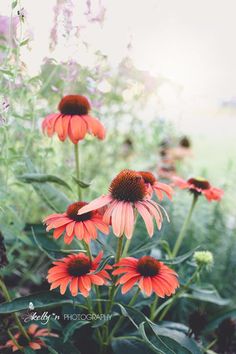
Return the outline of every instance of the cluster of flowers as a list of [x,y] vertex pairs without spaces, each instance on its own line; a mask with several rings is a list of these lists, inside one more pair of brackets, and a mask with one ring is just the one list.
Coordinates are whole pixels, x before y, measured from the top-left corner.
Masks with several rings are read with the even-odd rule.
[[[123,170],[112,180],[107,194],[103,195],[89,203],[82,201],[78,201],[68,206],[67,210],[61,214],[54,214],[47,216],[44,220],[47,226],[47,231],[54,229],[53,235],[56,239],[63,235],[65,244],[70,244],[74,237],[88,244],[97,238],[98,230],[105,234],[109,234],[109,227],[112,226],[113,232],[117,237],[126,236],[129,240],[133,234],[136,215],[140,214],[145,223],[149,236],[153,237],[154,229],[153,221],[155,219],[158,229],[162,229],[163,213],[169,218],[163,207],[151,199],[154,192],[161,201],[166,193],[168,198],[172,199],[173,191],[171,187],[156,180],[153,174],[149,172],[128,170]],[[149,296],[154,292],[161,297],[173,294],[178,285],[177,274],[161,262],[150,256],[145,256],[139,259],[131,257],[122,258],[115,265],[112,274],[116,276],[123,274],[117,281],[116,285],[123,284],[122,293],[126,293],[137,282],[140,289]],[[51,290],[60,286],[60,293],[64,294],[68,286],[72,295],[76,296],[79,292],[87,298],[92,285],[104,285],[111,279],[108,272],[112,267],[108,264],[100,271],[96,272],[103,255],[101,251],[96,258],[92,259],[83,253],[73,254],[55,262],[53,267],[48,271],[48,280],[51,284]],[[59,105],[59,113],[51,114],[45,118],[42,125],[45,132],[51,137],[55,132],[62,142],[68,137],[75,144],[84,138],[87,132],[101,139],[105,138],[105,129],[99,120],[89,115],[90,103],[84,96],[76,95],[70,95],[63,98]]]

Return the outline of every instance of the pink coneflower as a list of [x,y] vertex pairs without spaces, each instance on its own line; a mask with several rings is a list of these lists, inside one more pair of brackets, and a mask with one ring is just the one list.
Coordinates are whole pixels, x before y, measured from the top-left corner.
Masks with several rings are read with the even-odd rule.
[[[35,324],[31,324],[27,330],[27,333],[30,339],[30,341],[29,341],[20,333],[19,332],[14,335],[15,341],[19,344],[22,349],[29,347],[34,350],[39,350],[43,347],[47,347],[46,346],[45,342],[40,338],[49,336],[58,337],[58,335],[54,333],[48,331],[48,329],[43,329],[39,328],[39,326]],[[20,350],[18,348],[13,341],[14,340],[10,340],[6,342],[6,344],[1,348],[11,348],[13,352]]]
[[205,179],[201,177],[193,178],[188,179],[187,181],[179,177],[175,176],[173,179],[174,185],[180,188],[181,189],[188,189],[189,191],[197,196],[202,195],[204,195],[208,201],[213,201],[211,200],[220,201],[224,194],[223,190],[218,188],[212,187],[208,180]]
[[63,141],[68,137],[75,144],[84,139],[85,135],[88,133],[93,135],[101,140],[105,138],[105,129],[101,122],[96,118],[89,115],[89,110],[91,109],[90,104],[88,100],[85,96],[77,95],[69,95],[62,98],[60,102],[58,107],[60,112],[51,114],[44,119],[42,123],[42,127],[43,131],[47,133],[47,135],[51,137],[56,132],[61,141]]
[[86,243],[90,243],[91,239],[97,239],[97,230],[100,230],[102,233],[107,234],[109,233],[109,227],[103,220],[103,216],[96,210],[91,211],[82,215],[78,215],[78,211],[89,203],[83,202],[77,202],[68,206],[66,212],[61,214],[52,214],[48,216],[44,219],[44,223],[46,223],[47,227],[47,231],[54,229],[53,237],[57,240],[64,232],[64,241],[66,244],[70,244],[75,236],[80,240],[84,240]]
[[163,183],[160,183],[151,172],[145,171],[141,171],[138,173],[140,173],[146,185],[148,194],[149,194],[151,198],[154,191],[159,200],[163,201],[164,194],[166,194],[171,201],[173,193],[173,189],[168,185]]
[[103,221],[108,224],[110,221],[113,228],[113,232],[117,237],[121,237],[123,234],[129,239],[132,237],[135,219],[134,216],[134,208],[141,215],[145,223],[149,235],[151,238],[154,232],[153,221],[153,217],[155,219],[159,230],[162,224],[163,218],[161,211],[161,209],[165,210],[158,204],[150,199],[147,195],[147,189],[144,180],[139,172],[128,170],[122,170],[113,180],[109,188],[109,194],[101,196],[79,210],[79,215],[108,205],[103,217]]
[[84,297],[88,297],[90,291],[93,284],[101,286],[105,284],[110,277],[107,271],[112,266],[107,265],[100,271],[95,273],[103,256],[103,252],[100,252],[96,258],[92,260],[87,256],[84,253],[72,254],[64,258],[57,261],[53,262],[54,266],[49,269],[47,278],[49,283],[51,283],[50,291],[60,286],[60,293],[63,295],[65,292],[69,284],[71,284],[69,288],[72,296],[77,296],[79,291]]
[[163,263],[150,256],[144,256],[139,259],[132,257],[128,257],[121,259],[117,264],[113,265],[118,268],[111,273],[116,276],[123,274],[118,280],[117,283],[122,285],[122,294],[126,293],[137,283],[139,287],[147,296],[151,296],[152,293],[155,292],[157,296],[162,297],[169,296],[175,293],[176,288],[180,285],[177,278],[178,276],[176,272],[168,267]]

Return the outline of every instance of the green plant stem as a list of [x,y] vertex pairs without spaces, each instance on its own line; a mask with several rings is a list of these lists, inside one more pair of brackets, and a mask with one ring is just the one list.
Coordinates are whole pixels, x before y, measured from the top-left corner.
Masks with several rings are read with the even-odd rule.
[[79,143],[75,144],[74,145],[74,152],[75,158],[76,172],[77,186],[78,198],[81,202],[82,198],[82,191],[80,186],[78,182],[79,182],[80,178],[80,166],[79,161],[80,163],[79,154]]
[[[175,294],[172,298],[172,300],[164,309],[162,313],[159,318],[159,321],[162,321],[169,311],[173,304],[180,296],[181,295],[187,290],[188,290],[189,286],[195,278],[196,277],[199,275],[200,270],[201,269],[197,268],[186,284],[183,286],[182,290],[181,290]],[[157,314],[158,313],[155,313],[154,317],[153,321],[154,320]]]
[[84,241],[83,240],[83,245],[88,255],[90,260],[92,261],[93,259],[91,251],[89,244],[88,244]]
[[192,214],[195,206],[198,199],[198,195],[194,194],[193,197],[191,206],[184,222],[178,236],[172,252],[172,258],[176,257],[180,248],[186,233],[187,228],[191,219]]
[[116,263],[119,262],[120,258],[121,258],[122,250],[122,245],[124,236],[122,235],[118,240],[116,255]]
[[[113,328],[107,340],[107,345],[108,345],[115,333],[119,328],[123,322],[125,318],[124,316],[121,316],[116,324]],[[136,292],[128,304],[128,306],[132,306],[135,303],[140,292],[140,291],[139,287]]]
[[[22,324],[17,314],[14,311],[13,315],[16,323],[18,327],[21,334],[29,341],[30,341],[30,338]],[[4,296],[7,301],[10,302],[11,300],[11,298],[6,286],[3,280],[3,279],[0,278],[0,287],[2,290]]]
[[17,341],[15,337],[13,335],[10,330],[7,330],[9,336],[14,344],[18,349],[19,351],[23,352],[23,347],[21,346],[20,345]]
[[150,313],[150,319],[152,322],[155,318],[155,313],[159,297],[158,299],[158,296],[155,296],[155,298],[151,306]]
[[122,257],[126,257],[127,255],[128,250],[131,242],[131,239],[127,239],[125,243],[125,245],[123,250]]

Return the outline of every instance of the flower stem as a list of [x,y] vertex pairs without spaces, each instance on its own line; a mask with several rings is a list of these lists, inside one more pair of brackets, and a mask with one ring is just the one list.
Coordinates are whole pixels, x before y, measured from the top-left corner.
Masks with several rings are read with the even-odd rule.
[[158,296],[156,296],[151,306],[150,313],[150,319],[152,322],[155,318],[155,313],[159,297],[158,299]]
[[192,214],[198,198],[198,195],[194,194],[193,197],[192,203],[188,213],[178,236],[172,252],[172,258],[176,257],[180,248],[186,233],[187,228],[189,224]]
[[116,259],[116,263],[119,262],[120,259],[122,254],[122,248],[123,238],[124,236],[123,235],[119,238],[117,246]]
[[83,244],[86,251],[91,262],[93,259],[92,254],[90,248],[89,244],[88,244],[84,241],[83,240]]
[[81,188],[79,184],[80,178],[80,168],[79,161],[80,163],[79,154],[79,143],[75,144],[74,145],[74,150],[76,170],[77,187],[78,195],[78,199],[81,200],[82,200],[82,192]]
[[131,239],[127,239],[125,243],[124,249],[123,250],[122,257],[126,257],[128,251],[131,241]]
[[[124,316],[121,316],[116,324],[113,328],[108,338],[107,342],[109,345],[110,340],[111,340],[115,333],[119,328],[123,322],[125,318]],[[135,302],[136,301],[138,296],[140,292],[140,288],[138,288],[134,295],[128,304],[128,306],[132,306]]]
[[[30,338],[22,324],[17,314],[14,311],[13,315],[16,323],[18,327],[21,334],[29,341],[30,341]],[[11,300],[11,298],[6,286],[3,280],[3,279],[0,278],[0,287],[2,290],[4,296],[7,301],[10,302]]]
[[19,351],[23,352],[23,347],[21,346],[20,345],[17,341],[15,337],[13,335],[9,329],[8,332],[7,330],[9,336],[14,344],[18,349]]

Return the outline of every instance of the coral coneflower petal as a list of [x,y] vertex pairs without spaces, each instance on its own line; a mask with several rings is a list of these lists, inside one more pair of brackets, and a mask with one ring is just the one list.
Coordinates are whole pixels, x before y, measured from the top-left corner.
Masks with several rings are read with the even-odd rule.
[[157,181],[154,185],[155,192],[157,193],[161,192],[161,194],[162,195],[158,194],[157,195],[161,201],[163,198],[163,194],[162,192],[164,192],[171,201],[172,199],[173,190],[169,185],[162,183],[158,182]]
[[70,124],[71,131],[73,132],[73,136],[76,141],[83,140],[85,136],[87,128],[86,130],[86,124],[82,118],[81,120],[81,117],[75,115],[71,117]]
[[94,239],[97,237],[97,232],[95,227],[93,223],[89,220],[85,221],[83,223],[85,226],[90,236]]
[[70,289],[72,296],[77,296],[78,292],[78,279],[79,278],[75,277],[71,280],[70,287]]
[[139,278],[138,276],[133,278],[132,278],[128,281],[122,286],[121,293],[124,294],[126,293],[132,288]]
[[88,292],[91,288],[91,282],[89,277],[88,276],[85,276],[81,277],[81,278],[84,288],[88,290]]
[[66,225],[66,232],[69,237],[71,237],[74,231],[74,227],[76,223],[77,222],[74,221],[70,222],[70,223]]
[[102,285],[104,284],[104,280],[95,274],[91,274],[93,275],[90,275],[90,277],[92,281],[95,285]]
[[146,208],[141,202],[136,202],[135,205],[138,211],[142,217],[145,223],[149,236],[152,237],[154,232],[154,230],[153,221],[149,211]]
[[34,324],[31,324],[28,329],[28,333],[32,335],[35,334],[36,330],[38,329],[38,325]]
[[60,287],[60,292],[63,296],[65,294],[68,284],[70,280],[70,277],[66,277],[68,278],[63,278],[65,279],[61,280]]
[[76,237],[80,240],[82,240],[84,237],[84,227],[82,222],[78,223],[77,222],[74,229]]
[[119,278],[118,282],[119,284],[123,284],[125,283],[132,278],[135,277],[139,276],[139,273],[131,272],[133,273],[129,272],[131,273],[127,273]]
[[122,236],[122,235],[124,231],[124,225],[125,207],[125,203],[121,201],[116,205],[116,206],[113,211],[112,216],[112,221],[113,231],[115,235],[119,237]]
[[132,237],[134,226],[134,216],[133,207],[128,203],[126,203],[126,212],[125,219],[126,217],[125,224],[125,234],[128,239],[130,239]]
[[80,215],[91,211],[97,209],[101,208],[106,205],[110,202],[112,201],[112,197],[109,195],[103,195],[99,197],[83,207],[78,211],[78,215]]
[[97,118],[92,117],[87,115],[83,115],[82,117],[85,121],[87,123],[89,132],[98,138],[98,139],[103,140],[105,137],[105,129],[104,127]]
[[56,239],[58,239],[63,233],[65,229],[64,226],[62,226],[60,227],[55,229],[53,233],[53,237]]
[[29,348],[30,347],[34,350],[41,349],[41,345],[35,342],[30,342],[29,344]]

